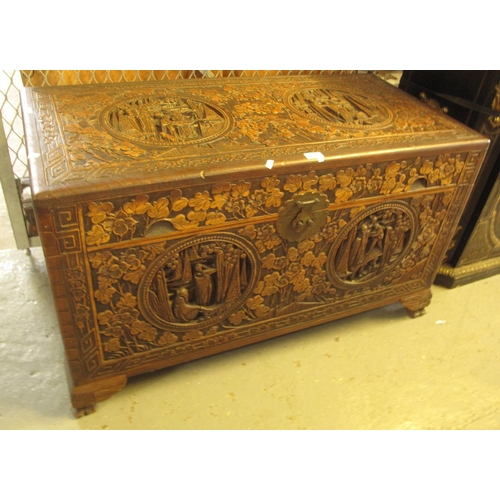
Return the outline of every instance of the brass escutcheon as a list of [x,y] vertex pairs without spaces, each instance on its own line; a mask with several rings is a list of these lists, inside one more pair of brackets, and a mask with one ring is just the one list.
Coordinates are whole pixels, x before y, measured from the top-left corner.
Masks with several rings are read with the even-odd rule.
[[280,213],[277,223],[277,228],[278,232],[283,239],[292,242],[298,242],[310,237],[320,230],[326,222],[327,215],[327,211],[329,204],[328,198],[323,194],[319,193],[306,193],[297,195],[286,203]]

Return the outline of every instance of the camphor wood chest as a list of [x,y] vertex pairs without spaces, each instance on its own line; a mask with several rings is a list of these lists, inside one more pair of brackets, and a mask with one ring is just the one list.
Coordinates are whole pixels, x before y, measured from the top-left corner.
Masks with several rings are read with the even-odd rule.
[[430,301],[430,288],[479,169],[489,140],[369,74],[323,77],[277,77],[265,79],[227,79],[26,89],[23,104],[31,165],[34,206],[74,386],[72,392],[73,406],[83,414],[125,385],[127,377],[235,348],[400,300],[412,315],[418,315]]

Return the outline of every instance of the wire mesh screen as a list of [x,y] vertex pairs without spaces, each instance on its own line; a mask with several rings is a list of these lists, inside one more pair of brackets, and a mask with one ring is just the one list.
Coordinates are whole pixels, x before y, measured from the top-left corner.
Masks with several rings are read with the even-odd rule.
[[0,107],[11,163],[13,173],[16,178],[19,179],[28,177],[28,165],[26,155],[25,141],[21,110],[19,90],[23,85],[20,72],[12,70],[2,70],[0,73]]
[[111,83],[156,81],[199,78],[240,77],[254,77],[323,74],[344,73],[351,73],[355,71],[347,70],[21,70],[22,85],[35,87],[48,86]]

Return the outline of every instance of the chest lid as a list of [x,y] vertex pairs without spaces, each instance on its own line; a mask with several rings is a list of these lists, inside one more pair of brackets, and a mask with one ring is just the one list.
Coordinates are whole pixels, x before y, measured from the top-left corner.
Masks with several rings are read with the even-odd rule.
[[483,146],[488,141],[475,132],[372,75],[332,75],[325,76],[218,79],[38,88],[24,89],[23,107],[34,199],[39,201],[69,197],[84,201],[98,194],[118,193],[142,186],[152,190],[164,187],[174,188],[228,178],[254,178],[270,173],[265,167],[287,172],[312,170],[320,160],[333,168],[371,156],[390,158],[400,152],[437,150],[475,141]]

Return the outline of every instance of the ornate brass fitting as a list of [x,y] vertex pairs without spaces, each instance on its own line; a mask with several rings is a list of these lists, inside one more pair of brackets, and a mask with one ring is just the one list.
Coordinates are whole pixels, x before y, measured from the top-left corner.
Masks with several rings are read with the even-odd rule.
[[280,213],[277,223],[277,229],[281,237],[286,240],[292,242],[298,242],[310,237],[321,229],[326,222],[327,212],[329,204],[328,198],[324,194],[318,193],[306,193],[297,195],[286,203]]

